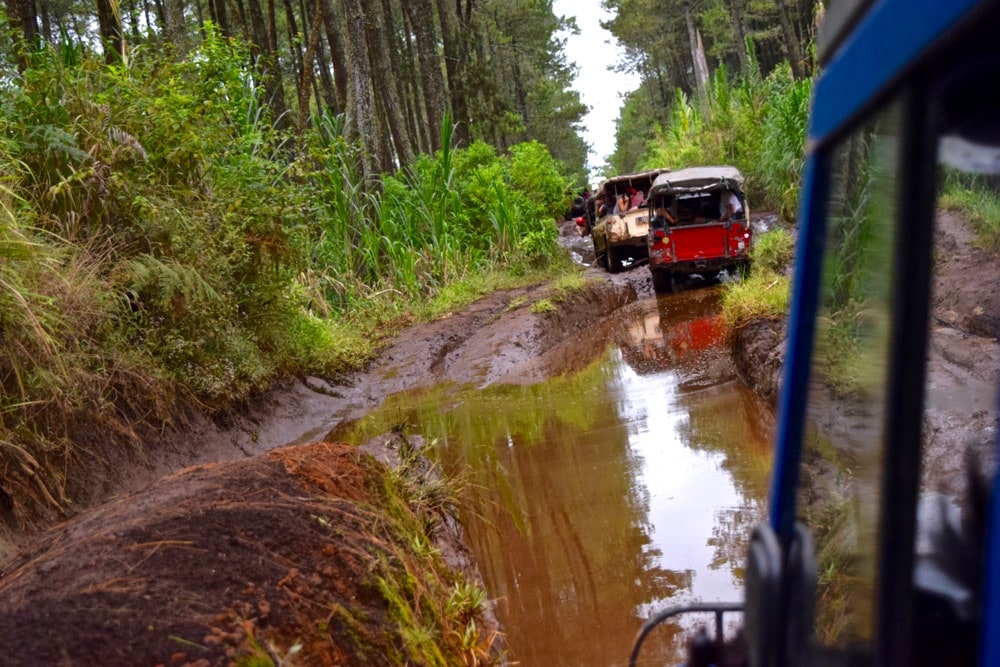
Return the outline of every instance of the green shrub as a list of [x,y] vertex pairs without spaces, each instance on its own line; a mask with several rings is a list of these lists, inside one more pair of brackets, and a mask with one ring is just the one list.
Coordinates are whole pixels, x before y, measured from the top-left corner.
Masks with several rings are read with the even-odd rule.
[[763,118],[763,138],[762,149],[754,162],[757,167],[755,172],[771,200],[776,202],[778,211],[784,220],[792,220],[796,217],[798,194],[804,162],[804,147],[812,83],[811,79],[794,81],[788,63],[783,63],[770,74],[765,82],[765,98],[768,102]]
[[791,265],[794,255],[794,240],[789,230],[778,228],[756,236],[751,251],[751,255],[755,270],[762,271],[779,275],[786,273]]

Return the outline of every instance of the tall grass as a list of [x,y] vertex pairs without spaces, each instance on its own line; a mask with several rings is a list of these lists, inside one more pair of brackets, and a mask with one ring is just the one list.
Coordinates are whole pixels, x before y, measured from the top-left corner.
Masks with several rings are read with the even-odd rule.
[[753,319],[764,318],[781,318],[786,314],[789,306],[791,281],[789,271],[793,258],[793,240],[789,231],[779,228],[763,234],[756,238],[751,253],[753,268],[751,275],[743,280],[729,283],[723,294],[722,315],[728,327],[734,329]]
[[755,68],[748,74],[733,79],[722,66],[715,71],[702,98],[692,100],[678,89],[666,120],[640,166],[646,168],[668,166],[674,169],[707,164],[731,164],[739,168],[746,178],[747,196],[753,208],[777,210],[786,221],[794,219],[803,165],[805,133],[812,82],[808,79],[795,81],[787,64],[782,64],[762,79]]
[[993,249],[1000,248],[1000,190],[995,179],[978,175],[965,174],[952,170],[946,170],[944,177],[944,185],[940,203],[942,208],[959,212],[972,225],[977,237],[977,241],[981,246]]
[[224,38],[208,26],[202,45],[184,61],[137,50],[127,63],[111,66],[82,48],[38,50],[21,79],[4,79],[0,107],[0,304],[3,397],[0,406],[0,515],[6,507],[24,525],[85,495],[85,480],[71,478],[80,433],[105,433],[108,440],[138,443],[138,429],[165,424],[181,399],[216,411],[266,388],[279,375],[306,372],[331,374],[361,365],[372,356],[385,320],[428,310],[421,307],[466,281],[474,284],[546,268],[557,254],[555,219],[569,187],[559,165],[540,144],[524,144],[503,155],[483,143],[454,150],[447,121],[442,150],[374,183],[359,177],[360,147],[345,135],[342,117],[321,116],[301,139],[278,132],[257,85],[246,46]]

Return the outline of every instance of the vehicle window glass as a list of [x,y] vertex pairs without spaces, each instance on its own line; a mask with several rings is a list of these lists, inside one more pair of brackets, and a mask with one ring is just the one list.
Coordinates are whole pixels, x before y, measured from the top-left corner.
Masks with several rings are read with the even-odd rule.
[[[997,423],[997,387],[1000,364],[1000,295],[996,289],[996,250],[1000,244],[1000,129],[994,123],[997,113],[985,113],[974,104],[948,117],[952,127],[962,128],[962,134],[947,134],[938,141],[938,186],[935,223],[922,441],[921,499],[918,508],[917,559],[925,569],[948,573],[953,585],[942,595],[955,598],[978,589],[981,581],[977,549],[981,543],[988,479],[993,469]],[[931,531],[918,529],[942,521],[961,537],[948,543]],[[994,76],[980,73],[976,81]],[[918,571],[917,586],[924,584]]]
[[891,104],[847,137],[831,152],[831,186],[813,364],[809,389],[798,518],[810,528],[815,538],[819,579],[816,620],[817,639],[824,645],[845,645],[870,641],[874,632],[876,541],[880,494],[890,315],[889,301],[896,216],[899,105]]

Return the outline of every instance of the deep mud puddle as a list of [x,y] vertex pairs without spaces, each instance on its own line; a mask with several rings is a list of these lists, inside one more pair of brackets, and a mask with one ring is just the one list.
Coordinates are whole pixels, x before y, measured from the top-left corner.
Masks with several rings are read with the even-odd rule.
[[[447,385],[390,396],[379,410],[330,435],[355,443],[395,428],[424,435],[445,470],[468,481],[461,498],[465,525],[490,595],[495,598],[512,660],[522,665],[626,665],[633,638],[645,618],[663,607],[697,601],[732,601],[742,599],[742,564],[751,527],[764,518],[773,426],[771,408],[738,381],[724,341],[715,289],[703,289],[638,301],[574,342],[573,364],[545,381],[527,385],[500,384],[478,389]],[[643,647],[642,663],[657,664],[682,660],[684,633],[679,627],[659,629]]]

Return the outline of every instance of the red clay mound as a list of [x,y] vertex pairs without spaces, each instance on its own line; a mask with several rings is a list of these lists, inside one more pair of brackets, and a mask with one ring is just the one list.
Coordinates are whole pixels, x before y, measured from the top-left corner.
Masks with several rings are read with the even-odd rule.
[[[433,523],[414,516],[384,465],[349,445],[319,443],[276,450],[259,457],[191,468],[164,478],[142,493],[116,500],[50,532],[31,552],[8,564],[0,578],[0,654],[4,665],[202,665],[277,664],[292,654],[291,664],[319,665],[424,663],[427,651],[442,651],[447,663],[461,663],[463,658],[441,604],[434,605],[459,579],[430,548],[420,558],[412,555],[413,531]],[[428,631],[424,644],[404,640],[407,623]],[[413,582],[412,569],[445,592],[429,593]]]

